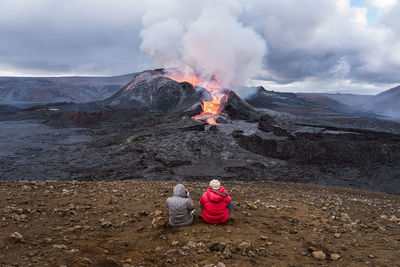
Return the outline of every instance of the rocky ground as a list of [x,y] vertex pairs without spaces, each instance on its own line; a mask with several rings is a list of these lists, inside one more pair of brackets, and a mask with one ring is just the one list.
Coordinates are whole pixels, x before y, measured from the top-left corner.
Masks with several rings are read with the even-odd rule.
[[[203,88],[193,86],[186,82],[177,82],[164,76],[164,70],[153,70],[139,73],[124,87],[106,100],[88,103],[56,103],[36,106],[22,110],[9,110],[5,106],[0,117],[0,180],[72,180],[89,181],[112,180],[167,180],[208,181],[212,179],[251,181],[263,180],[323,184],[364,189],[400,195],[400,123],[376,118],[369,115],[344,112],[322,111],[293,94],[272,92],[259,88],[256,98],[248,100],[252,106],[232,91],[225,90],[220,114],[203,116],[195,120],[190,118],[201,113],[201,99],[209,99],[210,93]],[[306,114],[295,111],[298,105],[311,108]],[[209,125],[203,121],[212,115],[218,125]],[[275,104],[280,99],[279,109]]]
[[[396,194],[400,194],[400,124],[381,120],[354,118],[307,118],[290,115],[286,113],[266,114],[257,122],[241,120],[233,120],[228,124],[210,125],[196,121],[181,113],[151,114],[141,114],[131,109],[111,112],[93,113],[76,112],[72,114],[57,116],[46,121],[29,118],[0,121],[0,180],[83,180],[87,181],[100,180],[127,180],[131,179],[158,180],[208,181],[216,177],[225,180],[272,180],[288,182],[313,183],[358,188]],[[25,112],[20,116],[33,114],[37,117],[51,117],[52,110],[43,111]]]
[[[135,181],[95,182],[59,182],[55,181],[37,182],[0,182],[0,266],[205,266],[338,266],[400,266],[400,196],[357,190],[322,186],[272,182],[222,182],[234,199],[235,207],[231,217],[226,225],[207,225],[196,215],[193,226],[175,228],[165,225],[169,215],[165,205],[166,198],[171,195],[175,182]],[[208,185],[204,182],[185,182],[199,211],[199,198]]]

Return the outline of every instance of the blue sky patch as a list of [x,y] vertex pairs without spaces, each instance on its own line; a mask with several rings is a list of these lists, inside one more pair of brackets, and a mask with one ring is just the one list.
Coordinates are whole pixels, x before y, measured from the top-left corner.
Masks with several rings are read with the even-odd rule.
[[379,18],[380,14],[380,9],[376,7],[371,7],[373,6],[368,5],[368,1],[362,0],[351,0],[350,5],[356,7],[363,7],[367,8],[367,12],[366,17],[369,24],[373,24],[377,22]]

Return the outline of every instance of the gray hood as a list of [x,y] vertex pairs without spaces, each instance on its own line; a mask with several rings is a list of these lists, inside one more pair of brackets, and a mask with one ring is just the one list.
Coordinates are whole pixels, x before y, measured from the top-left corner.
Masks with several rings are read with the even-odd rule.
[[184,185],[182,184],[178,184],[174,187],[173,192],[173,196],[185,198],[183,197],[186,197],[186,189]]
[[177,184],[173,190],[173,196],[167,199],[166,204],[169,210],[169,216],[170,214],[169,221],[170,225],[175,226],[179,226],[190,225],[193,220],[193,215],[191,212],[195,207],[194,203],[190,197],[186,195],[186,190],[184,184]]

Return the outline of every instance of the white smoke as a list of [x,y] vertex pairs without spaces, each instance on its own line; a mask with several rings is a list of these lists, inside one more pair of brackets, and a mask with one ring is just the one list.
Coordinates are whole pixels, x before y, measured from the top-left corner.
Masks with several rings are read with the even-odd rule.
[[195,0],[157,0],[152,2],[148,11],[143,17],[142,22],[144,27],[141,33],[142,38],[141,49],[156,61],[158,67],[169,68],[175,68],[181,71],[196,73],[202,81],[211,81],[215,76],[223,87],[231,87],[232,83],[240,85],[259,73],[262,68],[262,60],[267,50],[265,40],[253,30],[239,22],[239,17],[243,11],[242,7],[237,0],[205,0],[201,1]]

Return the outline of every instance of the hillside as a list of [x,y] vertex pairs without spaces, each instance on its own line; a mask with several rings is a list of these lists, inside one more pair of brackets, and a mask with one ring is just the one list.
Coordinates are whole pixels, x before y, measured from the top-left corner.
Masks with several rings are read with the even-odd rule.
[[171,195],[175,182],[156,182],[134,181],[111,182],[0,182],[0,200],[2,204],[0,211],[0,266],[124,266],[211,266],[218,263],[222,266],[396,266],[400,263],[400,209],[400,197],[363,191],[331,187],[272,182],[222,182],[234,199],[235,207],[227,225],[207,225],[199,217],[199,199],[208,182],[185,182],[198,210],[192,226],[174,228],[164,225],[168,218],[168,212],[165,203],[167,197]]
[[367,110],[355,105],[351,105],[345,100],[348,98],[340,99],[333,97],[329,94],[319,93],[285,93],[265,90],[263,87],[259,87],[256,93],[246,99],[248,103],[256,107],[269,109],[277,111],[308,116],[318,116],[341,117],[355,116],[364,117],[378,117],[378,116]]
[[186,82],[180,83],[163,76],[164,74],[163,70],[154,70],[150,71],[144,71],[136,75],[133,80],[110,97],[98,102],[100,105],[112,107],[114,109],[133,108],[139,110],[150,112],[169,112],[190,109],[194,104],[198,104],[202,97],[202,91],[198,90],[194,90],[193,86]]
[[9,105],[4,105],[0,104],[0,115],[2,115],[11,114],[16,112],[20,110],[19,108]]
[[134,74],[127,74],[127,75],[104,77],[0,77],[0,102],[59,102],[74,102],[81,103],[99,100],[110,96],[133,79]]
[[358,112],[362,114],[372,113],[393,118],[400,118],[400,86],[387,90],[375,96],[371,95],[343,94],[310,93],[301,93],[295,94],[299,97],[311,103],[323,106],[328,106],[335,107],[332,105],[332,101],[334,101],[340,105],[348,108],[349,109],[358,110]]
[[373,100],[369,103],[368,103],[366,107],[370,109],[375,111],[377,113],[385,115],[390,117],[394,117],[399,118],[400,116],[400,86],[397,86],[397,87],[390,89],[379,94],[375,96]]

